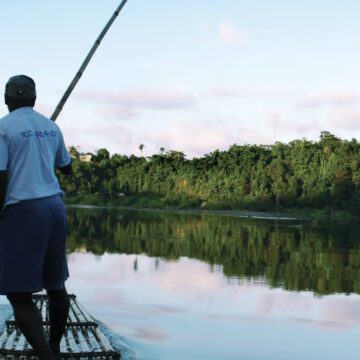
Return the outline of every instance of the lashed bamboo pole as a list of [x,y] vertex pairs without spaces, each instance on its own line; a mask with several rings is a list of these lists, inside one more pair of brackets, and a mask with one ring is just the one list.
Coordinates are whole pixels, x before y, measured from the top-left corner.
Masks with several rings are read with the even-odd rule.
[[12,349],[13,345],[14,340],[15,341],[17,333],[17,330],[15,329],[14,328],[12,334],[8,337],[7,341],[4,347],[7,350]]
[[3,333],[0,337],[0,346],[3,346],[3,342],[7,339],[8,335],[8,332],[6,328],[3,330]]
[[90,352],[91,350],[89,346],[88,345],[87,341],[83,335],[81,331],[78,332],[79,344],[81,348],[82,352]]
[[83,74],[84,71],[91,59],[101,42],[105,35],[120,12],[128,0],[123,0],[118,7],[98,37],[93,46],[86,57],[78,71],[64,94],[51,117],[52,121],[56,121],[56,119],[60,113],[65,103],[69,97],[76,85],[79,80]]
[[22,334],[21,334],[16,345],[15,350],[21,351],[23,348],[24,350],[25,344],[27,341],[24,335]]

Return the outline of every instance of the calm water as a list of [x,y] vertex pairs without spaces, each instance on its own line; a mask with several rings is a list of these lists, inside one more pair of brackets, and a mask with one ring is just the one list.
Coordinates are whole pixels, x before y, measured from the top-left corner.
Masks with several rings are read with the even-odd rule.
[[356,224],[314,224],[299,222],[278,222],[209,215],[71,208],[69,212],[70,232],[68,240],[69,264],[71,276],[68,282],[68,292],[73,292],[94,317],[102,321],[118,347],[122,349],[125,359],[170,360],[213,360],[234,359],[255,360],[330,359],[343,360],[358,358],[360,330],[360,226]]

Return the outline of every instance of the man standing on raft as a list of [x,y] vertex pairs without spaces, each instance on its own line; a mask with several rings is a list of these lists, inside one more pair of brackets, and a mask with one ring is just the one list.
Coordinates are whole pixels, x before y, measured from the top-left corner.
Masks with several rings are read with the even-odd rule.
[[[5,90],[5,102],[10,113],[0,120],[0,207],[3,211],[0,223],[0,294],[6,295],[13,308],[16,323],[40,359],[45,360],[60,359],[60,341],[64,332],[69,310],[69,298],[64,284],[68,276],[65,245],[66,231],[66,213],[58,180],[55,174],[56,168],[65,174],[71,174],[71,158],[65,146],[61,130],[54,122],[33,109],[36,98],[35,82],[26,75],[17,75],[8,80]],[[32,293],[44,290],[48,292],[49,304],[50,336],[48,342],[44,333],[41,314],[32,301]]]

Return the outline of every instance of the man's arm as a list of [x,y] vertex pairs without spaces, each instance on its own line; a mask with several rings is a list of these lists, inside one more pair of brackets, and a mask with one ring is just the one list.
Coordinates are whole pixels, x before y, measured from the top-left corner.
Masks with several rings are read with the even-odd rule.
[[3,208],[5,201],[6,194],[7,188],[7,172],[6,170],[4,171],[0,171],[0,213]]

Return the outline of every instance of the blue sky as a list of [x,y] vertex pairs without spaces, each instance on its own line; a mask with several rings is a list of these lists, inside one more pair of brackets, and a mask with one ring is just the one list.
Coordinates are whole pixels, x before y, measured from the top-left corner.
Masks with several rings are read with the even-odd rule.
[[[144,155],[156,153],[162,148],[182,151],[190,157],[203,155],[217,149],[225,150],[232,144],[271,144],[277,141],[287,142],[299,138],[318,139],[321,130],[327,130],[342,138],[360,138],[360,49],[358,39],[360,28],[358,18],[360,3],[354,0],[291,0],[200,0],[194,1],[129,0],[101,44],[57,121],[62,128],[68,145],[79,146],[82,151],[94,151],[105,146],[112,153],[139,154],[139,143],[145,144]],[[23,73],[33,77],[37,83],[38,97],[36,109],[50,116],[101,30],[120,2],[111,0],[102,1],[66,0],[59,2],[34,0],[26,2],[8,2],[1,7],[0,30],[2,34],[2,53],[0,71],[0,81],[3,85],[11,75]],[[3,106],[0,111],[0,116],[6,115],[7,109]]]

